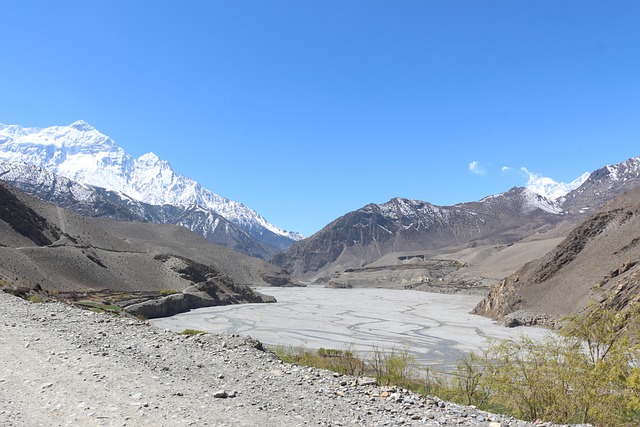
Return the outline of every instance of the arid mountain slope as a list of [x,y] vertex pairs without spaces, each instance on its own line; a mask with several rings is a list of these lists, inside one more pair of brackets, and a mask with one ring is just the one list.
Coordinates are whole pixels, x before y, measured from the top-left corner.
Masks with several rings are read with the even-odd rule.
[[38,285],[46,290],[57,291],[109,289],[119,291],[156,291],[165,289],[182,290],[196,283],[197,271],[204,271],[210,275],[230,276],[235,283],[253,285],[282,284],[287,282],[287,276],[281,269],[261,261],[213,244],[180,226],[120,222],[87,218],[24,194],[4,183],[0,183],[0,279],[4,285],[27,286]]
[[474,312],[503,320],[511,324],[548,324],[552,326],[559,317],[581,311],[591,300],[600,300],[609,293],[613,293],[613,301],[620,309],[640,297],[640,189],[637,188],[611,201],[599,212],[590,217],[573,229],[564,241],[542,258],[527,264],[512,275],[502,280],[476,308]]
[[591,173],[589,177],[582,185],[565,196],[562,201],[562,206],[565,211],[570,214],[578,214],[588,212],[592,213],[596,212],[615,197],[623,194],[633,188],[640,187],[640,157],[634,157],[615,165],[607,165]]
[[294,276],[308,279],[326,276],[349,269],[360,268],[390,253],[413,251],[439,251],[445,248],[462,248],[466,245],[511,244],[533,234],[546,231],[562,219],[555,213],[556,209],[550,201],[523,188],[514,188],[500,195],[487,197],[482,201],[443,207],[420,201],[396,198],[382,205],[371,204],[342,216],[311,237],[295,244],[272,261],[291,272]]

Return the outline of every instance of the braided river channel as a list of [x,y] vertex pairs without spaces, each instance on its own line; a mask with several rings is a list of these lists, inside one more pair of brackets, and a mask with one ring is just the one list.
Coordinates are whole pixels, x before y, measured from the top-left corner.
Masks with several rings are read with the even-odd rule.
[[268,345],[302,346],[309,349],[328,348],[354,351],[365,357],[373,351],[396,349],[410,351],[419,366],[450,370],[458,359],[471,351],[478,352],[487,345],[489,339],[517,339],[523,335],[539,340],[551,332],[540,328],[527,327],[507,328],[487,318],[469,313],[482,297],[475,295],[441,294],[407,290],[371,289],[334,289],[311,286],[304,288],[258,288],[259,292],[274,296],[278,302],[274,304],[245,304],[197,309],[170,317],[150,320],[155,326],[180,332],[187,328],[216,333],[249,335]]

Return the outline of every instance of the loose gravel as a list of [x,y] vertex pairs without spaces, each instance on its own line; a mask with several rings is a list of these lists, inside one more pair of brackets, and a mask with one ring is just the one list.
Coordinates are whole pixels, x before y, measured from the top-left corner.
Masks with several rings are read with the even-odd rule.
[[187,337],[154,327],[140,320],[84,311],[59,303],[32,303],[0,292],[0,425],[9,427],[36,426],[363,426],[448,426],[523,427],[537,425],[418,395],[392,387],[380,387],[374,379],[343,376],[324,370],[285,364],[253,338],[210,334]]

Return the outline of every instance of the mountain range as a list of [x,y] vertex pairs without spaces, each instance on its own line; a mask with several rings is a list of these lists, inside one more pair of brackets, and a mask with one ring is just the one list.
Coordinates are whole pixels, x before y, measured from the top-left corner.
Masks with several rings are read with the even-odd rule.
[[[4,180],[55,203],[60,199],[72,195],[87,213],[87,209],[111,217],[107,205],[117,211],[112,217],[182,225],[197,231],[214,242],[225,244],[241,252],[266,259],[303,237],[299,233],[285,231],[273,225],[255,211],[238,202],[224,198],[204,188],[194,180],[175,173],[167,161],[161,160],[151,152],[134,159],[111,139],[101,133],[84,121],[77,121],[68,126],[56,126],[45,128],[26,128],[16,125],[0,125],[0,159],[6,163],[2,169]],[[92,207],[95,201],[99,206]]]
[[[275,227],[254,211],[239,203],[218,196],[191,179],[175,174],[167,162],[150,153],[135,159],[87,123],[79,121],[71,125],[41,129],[0,125],[0,179],[25,192],[88,217],[117,219],[113,230],[122,230],[120,238],[145,232],[155,235],[153,224],[182,225],[213,242],[250,256],[270,260],[273,268],[267,275],[271,284],[289,284],[289,275],[298,282],[314,282],[336,287],[375,286],[406,288],[445,292],[490,293],[477,312],[499,318],[513,317],[515,323],[533,323],[525,317],[533,310],[535,319],[542,319],[545,306],[555,316],[561,313],[550,305],[535,306],[535,301],[544,301],[542,292],[526,290],[544,288],[537,285],[521,288],[513,283],[529,283],[524,279],[535,260],[542,260],[541,272],[554,263],[546,258],[561,259],[576,247],[571,237],[589,241],[580,225],[593,221],[601,225],[598,215],[613,219],[602,230],[622,228],[624,215],[636,215],[633,210],[613,215],[602,214],[614,201],[630,197],[628,192],[640,187],[640,156],[584,174],[569,184],[559,184],[549,180],[534,180],[527,188],[515,187],[503,193],[451,206],[437,206],[425,201],[395,198],[384,204],[370,204],[341,216],[307,239]],[[603,255],[615,258],[615,264],[606,264],[607,274],[635,265],[633,253],[623,260],[607,253],[611,246],[604,245]],[[579,309],[591,292],[576,285],[561,292],[578,292],[581,299],[572,309]],[[230,256],[238,271],[253,263],[249,257],[241,258]],[[534,273],[533,283],[542,283],[553,277]],[[572,261],[561,265],[564,275],[572,275]],[[628,249],[640,240],[632,236]],[[186,258],[206,261],[192,253]],[[599,270],[593,269],[595,276],[605,280]],[[161,247],[167,243],[158,238],[154,242]],[[634,236],[633,227],[625,235]],[[588,267],[593,257],[582,266]]]
[[487,197],[479,201],[463,203],[452,206],[436,206],[426,202],[397,198],[381,205],[371,204],[340,217],[312,236],[291,246],[273,259],[275,263],[292,272],[294,276],[312,279],[341,272],[346,269],[361,268],[389,254],[411,251],[451,252],[468,246],[497,245],[509,245],[536,235],[542,235],[562,223],[575,224],[589,212],[594,212],[614,197],[635,186],[640,186],[640,158],[633,158],[617,165],[607,166],[595,171],[575,189],[552,200],[524,188],[514,188],[504,193]]

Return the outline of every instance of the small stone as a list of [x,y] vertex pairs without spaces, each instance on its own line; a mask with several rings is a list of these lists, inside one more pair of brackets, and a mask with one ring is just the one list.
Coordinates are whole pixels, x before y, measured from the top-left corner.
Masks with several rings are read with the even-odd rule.
[[364,378],[359,378],[357,381],[358,385],[363,386],[369,386],[378,385],[378,383],[377,379],[373,378],[362,377]]
[[225,398],[229,397],[228,393],[224,390],[221,390],[214,392],[213,395],[214,398]]

